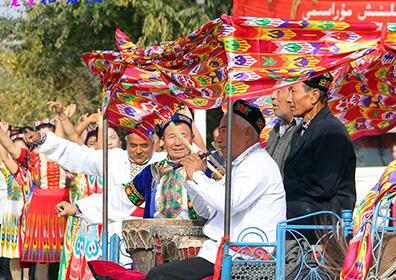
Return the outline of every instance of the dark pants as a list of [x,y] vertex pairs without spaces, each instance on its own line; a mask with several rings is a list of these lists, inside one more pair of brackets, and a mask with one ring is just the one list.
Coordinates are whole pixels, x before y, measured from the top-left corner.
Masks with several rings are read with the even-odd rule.
[[169,263],[157,266],[150,270],[147,276],[146,280],[200,280],[206,277],[213,275],[214,269],[214,265],[206,260],[200,257],[193,258],[181,261]]
[[48,279],[51,280],[56,280],[58,279],[58,275],[60,263],[51,263],[49,264],[48,273]]
[[10,259],[8,258],[0,257],[0,280],[12,280],[12,277],[10,269]]

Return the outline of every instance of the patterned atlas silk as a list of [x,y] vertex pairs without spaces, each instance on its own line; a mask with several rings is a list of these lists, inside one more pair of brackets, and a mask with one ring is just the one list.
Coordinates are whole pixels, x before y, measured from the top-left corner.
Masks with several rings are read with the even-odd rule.
[[372,256],[372,238],[371,229],[373,215],[373,211],[378,204],[393,199],[396,195],[396,159],[388,165],[388,166],[377,183],[365,197],[361,203],[355,207],[354,214],[353,237],[349,243],[342,271],[340,277],[343,280],[361,280],[366,279],[369,269]]
[[[222,16],[209,22],[190,34],[173,41],[142,49],[133,44],[130,38],[118,29],[116,33],[116,41],[117,51],[97,51],[82,55],[91,72],[101,78],[103,87],[102,96],[102,108],[108,112],[109,121],[115,125],[134,130],[144,136],[153,130],[154,126],[170,117],[177,110],[177,104],[181,102],[192,108],[207,109],[218,107],[229,99],[245,99],[258,104],[265,104],[273,91],[330,71],[334,74],[335,78],[329,98],[329,106],[334,114],[344,123],[353,140],[364,135],[382,134],[396,125],[396,69],[396,23],[353,23],[338,21],[313,21],[266,18]],[[261,108],[265,116],[272,117],[267,105]]]
[[22,170],[18,174],[18,181],[23,188],[24,202],[24,208],[22,212],[20,235],[20,241],[21,262],[60,262],[65,228],[66,224],[66,219],[58,216],[54,205],[64,200],[69,202],[69,189],[66,188],[69,184],[70,179],[65,171],[54,162],[47,160],[45,156],[30,151],[26,149],[22,149],[20,157],[16,161]]
[[[99,244],[101,235],[101,225],[89,225],[82,219],[72,216],[68,217],[63,248],[58,280],[69,279],[76,279],[83,280],[94,279],[90,270],[87,262],[93,260],[97,260],[101,258],[101,249]],[[70,187],[72,197],[71,202],[73,203],[77,200],[82,199],[94,193],[102,193],[102,178],[97,176],[90,176],[82,174],[77,174],[74,179]]]
[[186,173],[184,168],[179,168],[175,170],[172,170],[161,177],[159,185],[161,190],[160,195],[161,199],[159,205],[159,211],[164,218],[174,219],[180,214],[183,209],[183,194],[184,188],[183,186],[186,179]]
[[4,208],[3,217],[3,221],[0,232],[0,257],[11,258],[19,258],[19,252],[18,241],[20,218],[21,213],[23,205],[22,193],[21,186],[17,182],[12,174],[8,170],[2,162],[0,165],[0,171],[4,176],[6,180],[7,186],[7,197],[6,204]]

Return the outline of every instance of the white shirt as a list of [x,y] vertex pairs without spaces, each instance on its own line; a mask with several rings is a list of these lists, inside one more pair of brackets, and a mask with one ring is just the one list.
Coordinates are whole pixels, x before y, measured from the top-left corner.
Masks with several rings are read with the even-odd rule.
[[[265,232],[270,243],[276,241],[276,227],[278,222],[286,219],[286,208],[285,193],[283,185],[282,178],[277,165],[266,151],[257,143],[249,148],[233,161],[232,166],[231,219],[231,241],[236,241],[239,233],[244,229],[250,227],[255,227],[259,228]],[[193,174],[193,180],[189,180],[186,186],[189,192],[194,208],[198,215],[209,219],[203,229],[206,236],[211,239],[205,241],[198,255],[212,263],[215,263],[217,251],[224,233],[225,180],[216,181],[207,177],[203,172],[199,171]],[[244,239],[245,242],[250,242],[259,241],[255,235]]]
[[[103,175],[102,165],[103,159],[102,150],[97,150],[80,145],[59,137],[52,133],[47,133],[47,139],[39,148],[40,152],[44,154],[50,159],[69,171],[90,175],[99,176]],[[128,183],[132,178],[131,176],[132,172],[127,151],[117,148],[115,148],[108,151],[108,204],[109,212],[108,211],[109,222],[121,221],[129,217],[136,208],[130,201],[126,195],[122,184]],[[90,224],[102,224],[102,204],[103,198],[102,194],[93,194],[88,197],[78,201],[76,203],[83,214],[83,218]],[[166,153],[154,153],[150,160],[145,165],[162,160],[166,157]]]

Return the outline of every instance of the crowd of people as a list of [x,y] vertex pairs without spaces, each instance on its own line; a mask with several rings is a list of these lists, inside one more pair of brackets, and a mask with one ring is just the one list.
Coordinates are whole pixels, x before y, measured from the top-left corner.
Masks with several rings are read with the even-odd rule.
[[[259,143],[260,132],[265,126],[265,120],[260,110],[241,100],[234,101],[232,112],[226,112],[218,126],[218,135],[214,140],[217,150],[206,159],[201,156],[207,149],[188,109],[184,107],[168,121],[157,127],[153,134],[145,138],[133,133],[121,133],[118,128],[108,127],[108,172],[110,233],[120,233],[120,221],[132,218],[152,218],[194,220],[201,219],[206,222],[204,232],[207,237],[197,257],[153,267],[145,279],[187,279],[201,279],[213,274],[217,251],[223,236],[225,183],[223,156],[231,148],[232,156],[231,239],[235,239],[244,228],[257,227],[265,232],[270,242],[276,241],[276,226],[279,221],[322,210],[340,211],[344,209],[353,209],[356,200],[355,179],[356,158],[350,137],[342,123],[333,116],[327,105],[327,95],[332,78],[330,74],[325,74],[306,81],[275,91],[272,95],[273,110],[279,121],[272,130],[265,149]],[[18,258],[20,266],[29,268],[29,279],[35,279],[35,264],[48,263],[48,279],[94,279],[87,262],[101,258],[102,186],[102,157],[103,122],[100,112],[84,117],[75,125],[69,120],[75,110],[74,106],[63,107],[60,102],[50,102],[49,107],[55,115],[54,121],[48,119],[36,122],[35,127],[11,128],[2,120],[0,132],[1,176],[1,210],[0,279],[12,279],[10,265]],[[232,147],[226,147],[227,115],[232,113]],[[318,222],[306,218],[307,225]],[[126,150],[121,148],[125,138]],[[316,237],[307,235],[312,242]]]

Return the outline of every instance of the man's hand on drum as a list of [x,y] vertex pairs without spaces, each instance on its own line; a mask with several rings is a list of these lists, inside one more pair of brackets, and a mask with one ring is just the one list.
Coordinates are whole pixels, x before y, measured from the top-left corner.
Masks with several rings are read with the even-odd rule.
[[201,171],[205,172],[206,168],[206,162],[200,158],[198,154],[194,153],[193,153],[184,158],[183,159],[181,163],[184,165],[187,175],[188,179],[192,179],[194,172],[199,171]]
[[58,213],[58,217],[69,216],[71,216],[76,215],[77,211],[77,209],[75,205],[68,203],[70,202],[62,201],[56,205],[56,209]]

